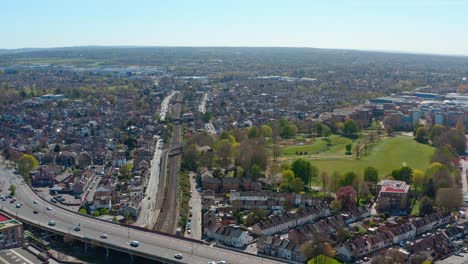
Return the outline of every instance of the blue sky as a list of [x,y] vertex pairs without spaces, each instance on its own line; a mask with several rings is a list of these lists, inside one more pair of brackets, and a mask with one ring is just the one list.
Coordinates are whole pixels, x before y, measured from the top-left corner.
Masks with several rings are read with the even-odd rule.
[[468,1],[461,0],[314,0],[130,0],[17,0],[13,1],[2,1],[0,16],[0,48],[51,47],[90,45],[193,46],[280,46],[405,51],[447,54],[461,54],[468,55]]

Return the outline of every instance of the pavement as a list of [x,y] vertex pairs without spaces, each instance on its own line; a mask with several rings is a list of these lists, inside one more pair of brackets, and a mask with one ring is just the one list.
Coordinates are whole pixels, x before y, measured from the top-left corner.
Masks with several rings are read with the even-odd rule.
[[139,206],[140,210],[138,218],[134,225],[151,228],[155,225],[157,218],[154,213],[156,209],[157,198],[158,192],[158,187],[160,179],[160,167],[161,157],[163,152],[162,148],[163,144],[162,140],[157,135],[157,141],[154,156],[151,162],[151,168],[149,180],[147,185],[144,199],[141,201]]
[[203,113],[203,115],[206,111],[206,103],[208,99],[208,94],[206,93],[204,93],[202,100],[199,106],[199,112]]
[[161,102],[160,119],[162,121],[164,121],[166,117],[167,113],[169,109],[169,105],[171,98],[176,94],[180,92],[176,91],[172,91],[169,95],[164,98],[162,104]]
[[[22,248],[16,248],[12,249],[0,250],[0,263],[3,264],[8,264],[12,263],[21,264],[39,264],[43,263],[42,261],[28,251]],[[56,263],[55,260],[54,263]]]
[[186,237],[187,237],[198,240],[201,240],[202,236],[202,225],[201,221],[202,217],[202,211],[201,194],[197,191],[196,186],[195,174],[192,171],[189,175],[191,187],[191,198],[189,203],[191,207],[192,215],[192,217],[190,217],[191,221],[191,234],[188,234],[186,230],[185,238]]
[[464,193],[468,192],[468,188],[467,175],[468,165],[468,161],[463,158],[461,158],[460,163],[462,166],[461,183],[462,181],[462,189]]
[[468,253],[458,253],[460,254],[455,254],[447,258],[434,262],[437,264],[467,264],[468,262]]
[[209,123],[205,123],[205,129],[209,132],[207,133],[214,135],[212,134],[216,134],[216,128],[215,130],[214,126],[210,121]]

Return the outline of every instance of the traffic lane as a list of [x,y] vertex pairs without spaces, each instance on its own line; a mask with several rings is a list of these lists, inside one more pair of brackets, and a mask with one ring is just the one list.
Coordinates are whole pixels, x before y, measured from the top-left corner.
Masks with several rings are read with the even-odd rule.
[[[87,235],[91,235],[93,239],[100,240],[100,234],[107,232],[109,236],[115,244],[121,245],[129,249],[133,249],[129,244],[131,240],[139,240],[141,248],[136,250],[141,251],[147,254],[156,254],[170,259],[174,254],[181,253],[187,256],[194,254],[196,255],[191,257],[195,263],[207,263],[204,261],[210,261],[222,259],[233,263],[260,263],[259,257],[251,256],[228,250],[219,248],[214,249],[207,246],[180,239],[175,240],[174,238],[133,229],[130,229],[130,238],[128,238],[128,233],[127,228],[111,223],[104,222],[90,218],[73,214],[58,207],[50,205],[54,213],[52,217],[56,218],[65,225],[67,224],[72,228],[78,221],[86,225],[88,230]],[[19,188],[18,193],[21,199],[25,195],[24,203],[27,205],[34,203],[30,199],[36,195],[26,186]],[[31,217],[33,209],[31,207],[28,213],[26,219],[35,219]],[[40,223],[45,224],[48,219],[42,219]],[[64,228],[60,231],[68,231],[68,227]],[[276,262],[269,262],[264,260],[264,263],[278,263]],[[14,214],[13,204],[9,207],[12,209]]]
[[8,264],[8,263],[25,264],[39,264],[43,262],[38,259],[38,258],[29,252],[21,248],[14,248],[16,249],[11,249],[1,250],[0,253],[0,262]]
[[[162,236],[155,240],[155,234],[144,232],[136,234],[137,230],[103,222],[97,223],[91,219],[85,217],[79,220],[72,220],[67,216],[62,215],[59,210],[54,209],[43,212],[33,213],[34,209],[27,206],[27,203],[20,208],[16,208],[16,203],[11,204],[8,202],[2,206],[2,209],[7,209],[13,215],[18,215],[32,222],[36,221],[40,225],[49,227],[64,233],[71,233],[76,236],[84,239],[87,238],[105,243],[111,243],[132,250],[137,249],[129,245],[131,241],[135,240],[140,243],[139,250],[149,254],[155,252],[155,246],[160,248],[157,255],[171,258],[174,254],[181,253],[191,254],[191,245],[186,243],[173,243],[169,237]],[[102,233],[108,235],[108,239],[101,238]],[[49,221],[55,221],[54,227],[49,225]],[[73,231],[79,225],[81,231]],[[162,254],[167,251],[169,254]]]
[[[130,238],[121,238],[122,228],[112,228],[108,239],[101,239],[99,231],[83,227],[81,232],[73,232],[74,236],[85,237],[102,242],[104,247],[106,242],[131,250],[139,251],[148,254],[156,254],[161,257],[171,259],[175,254],[180,253],[184,255],[184,259],[190,263],[205,263],[208,261],[214,261],[225,260],[229,263],[261,263],[258,257],[253,257],[233,251],[217,248],[210,248],[206,245],[180,240],[176,241],[172,238],[161,236],[158,237],[154,234],[143,232],[137,236],[139,239],[134,239],[131,228],[130,231]],[[54,228],[61,232],[72,232],[71,228],[75,225],[56,219],[56,224]],[[166,245],[174,245],[173,249],[163,248],[155,248],[154,243],[143,243],[149,239],[154,242],[158,241]],[[29,211],[24,210],[21,215],[26,219],[31,221],[31,215]],[[138,240],[140,244],[139,248],[134,248],[129,245],[132,240]],[[36,216],[35,220],[39,222],[45,226],[47,220]],[[14,214],[16,210],[9,205],[10,213]],[[263,263],[279,263],[273,262],[264,259]],[[116,231],[121,231],[119,234],[115,234]]]

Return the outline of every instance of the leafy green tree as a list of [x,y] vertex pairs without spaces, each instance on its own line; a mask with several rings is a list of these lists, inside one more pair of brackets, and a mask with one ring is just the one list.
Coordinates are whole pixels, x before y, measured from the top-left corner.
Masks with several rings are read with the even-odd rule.
[[281,135],[281,137],[285,139],[289,139],[294,138],[297,132],[297,128],[294,124],[290,124],[282,128]]
[[107,215],[108,213],[108,209],[104,208],[101,208],[99,211],[100,215]]
[[296,178],[293,179],[290,185],[290,187],[291,191],[295,193],[299,193],[303,191],[304,189],[304,183],[301,179],[296,177]]
[[126,164],[121,166],[119,170],[119,172],[123,178],[131,178],[132,176],[133,167],[134,167],[133,163],[128,163]]
[[88,214],[88,210],[85,208],[81,208],[79,211],[79,213],[87,215]]
[[228,142],[234,143],[236,142],[235,138],[230,133],[226,131],[223,131],[220,135],[220,140],[224,140],[225,139],[230,141]]
[[425,175],[423,171],[419,170],[413,170],[412,183],[416,191],[421,192],[423,191],[424,185],[426,182]]
[[421,127],[424,127],[424,125],[420,123],[418,123],[414,126],[413,131],[413,136],[416,136],[417,129]]
[[437,142],[439,137],[443,135],[446,131],[448,129],[444,126],[439,124],[437,124],[433,126],[430,131],[430,139],[434,145],[434,142]]
[[262,136],[265,137],[271,137],[273,136],[273,132],[271,127],[267,125],[262,125],[260,129],[261,133]]
[[10,194],[11,196],[15,196],[16,194],[16,186],[12,184],[12,186],[11,184],[9,188]]
[[391,174],[392,176],[395,180],[404,181],[407,183],[411,183],[413,172],[411,168],[407,166],[406,166],[401,167],[401,168],[393,170]]
[[340,186],[344,187],[345,186],[353,186],[355,182],[358,177],[356,173],[351,171],[344,174],[340,181]]
[[342,209],[342,205],[340,201],[341,200],[336,199],[334,200],[330,203],[330,208],[335,211],[341,211]]
[[95,217],[96,217],[100,216],[100,212],[97,210],[95,210],[92,215]]
[[262,177],[263,177],[263,172],[262,170],[258,165],[254,164],[251,169],[249,173],[250,177],[254,180],[256,180]]
[[346,134],[357,134],[355,133],[359,132],[359,127],[356,122],[352,119],[349,119],[345,121],[344,124],[343,132]]
[[283,119],[279,121],[279,128],[278,128],[280,136],[285,139],[287,139],[294,138],[297,132],[297,128],[296,125],[293,124],[287,120]]
[[24,177],[28,177],[30,172],[31,171],[37,169],[39,165],[38,161],[32,156],[28,154],[23,154],[21,158],[19,159],[18,163],[18,167],[20,174]]
[[234,153],[234,148],[232,143],[227,139],[224,139],[219,141],[216,145],[216,153],[219,159],[219,162],[222,167],[226,169],[231,165]]
[[436,148],[431,158],[431,162],[436,162],[440,163],[445,166],[450,170],[454,170],[456,157],[447,146],[442,146],[437,148]]
[[[430,177],[433,183],[434,189],[437,194],[437,189],[444,188],[450,188],[454,186],[454,181],[452,176],[450,172],[447,167],[441,164],[442,163],[435,162],[430,165],[426,171],[425,177]],[[427,196],[431,197],[430,195]]]
[[310,162],[307,160],[301,158],[296,160],[292,163],[291,168],[295,175],[301,179],[308,187],[311,183],[311,179],[317,177],[318,175],[318,169],[314,166],[312,166]]
[[317,122],[315,125],[315,129],[317,134],[322,137],[327,137],[331,135],[331,130],[328,126],[321,122]]
[[198,167],[198,163],[199,155],[195,145],[193,144],[187,146],[184,150],[183,154],[182,165],[181,165],[183,169],[191,171],[196,171]]
[[350,143],[345,145],[346,150],[345,154],[347,155],[351,155],[352,144]]
[[251,138],[256,138],[260,136],[260,130],[255,126],[253,126],[248,129],[248,137]]
[[419,201],[419,216],[424,216],[433,213],[433,201],[429,198],[427,196],[423,196]]
[[364,169],[364,181],[369,182],[376,183],[379,181],[378,172],[376,168],[369,166]]
[[266,218],[266,214],[264,210],[262,209],[255,209],[247,216],[246,221],[246,226],[251,226],[265,219]]
[[437,190],[436,200],[436,204],[442,212],[450,212],[455,210],[462,206],[463,202],[463,196],[462,192],[460,188],[441,188]]
[[61,148],[59,144],[56,144],[54,148],[54,152],[58,153],[59,152],[61,151]]
[[420,143],[426,144],[428,141],[428,133],[426,128],[424,127],[418,127],[415,134],[415,140]]
[[213,117],[213,113],[211,112],[205,112],[202,116],[202,118],[203,122],[207,123],[211,121]]

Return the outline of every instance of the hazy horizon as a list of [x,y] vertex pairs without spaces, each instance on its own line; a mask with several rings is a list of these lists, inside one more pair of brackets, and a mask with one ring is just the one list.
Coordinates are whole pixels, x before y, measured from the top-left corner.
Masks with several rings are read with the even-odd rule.
[[241,0],[234,3],[210,0],[196,1],[181,0],[169,2],[137,0],[131,2],[104,0],[96,2],[91,0],[66,2],[55,0],[37,1],[27,0],[18,2],[8,1],[1,6],[5,13],[0,17],[0,23],[11,26],[1,28],[0,33],[3,37],[0,45],[0,49],[78,47],[82,46],[187,47],[286,47],[353,50],[468,56],[468,35],[462,34],[468,26],[464,11],[468,9],[468,2],[456,0],[420,0],[406,1],[336,0],[316,2],[312,3],[304,0],[294,0],[286,3],[281,1],[253,1]]

